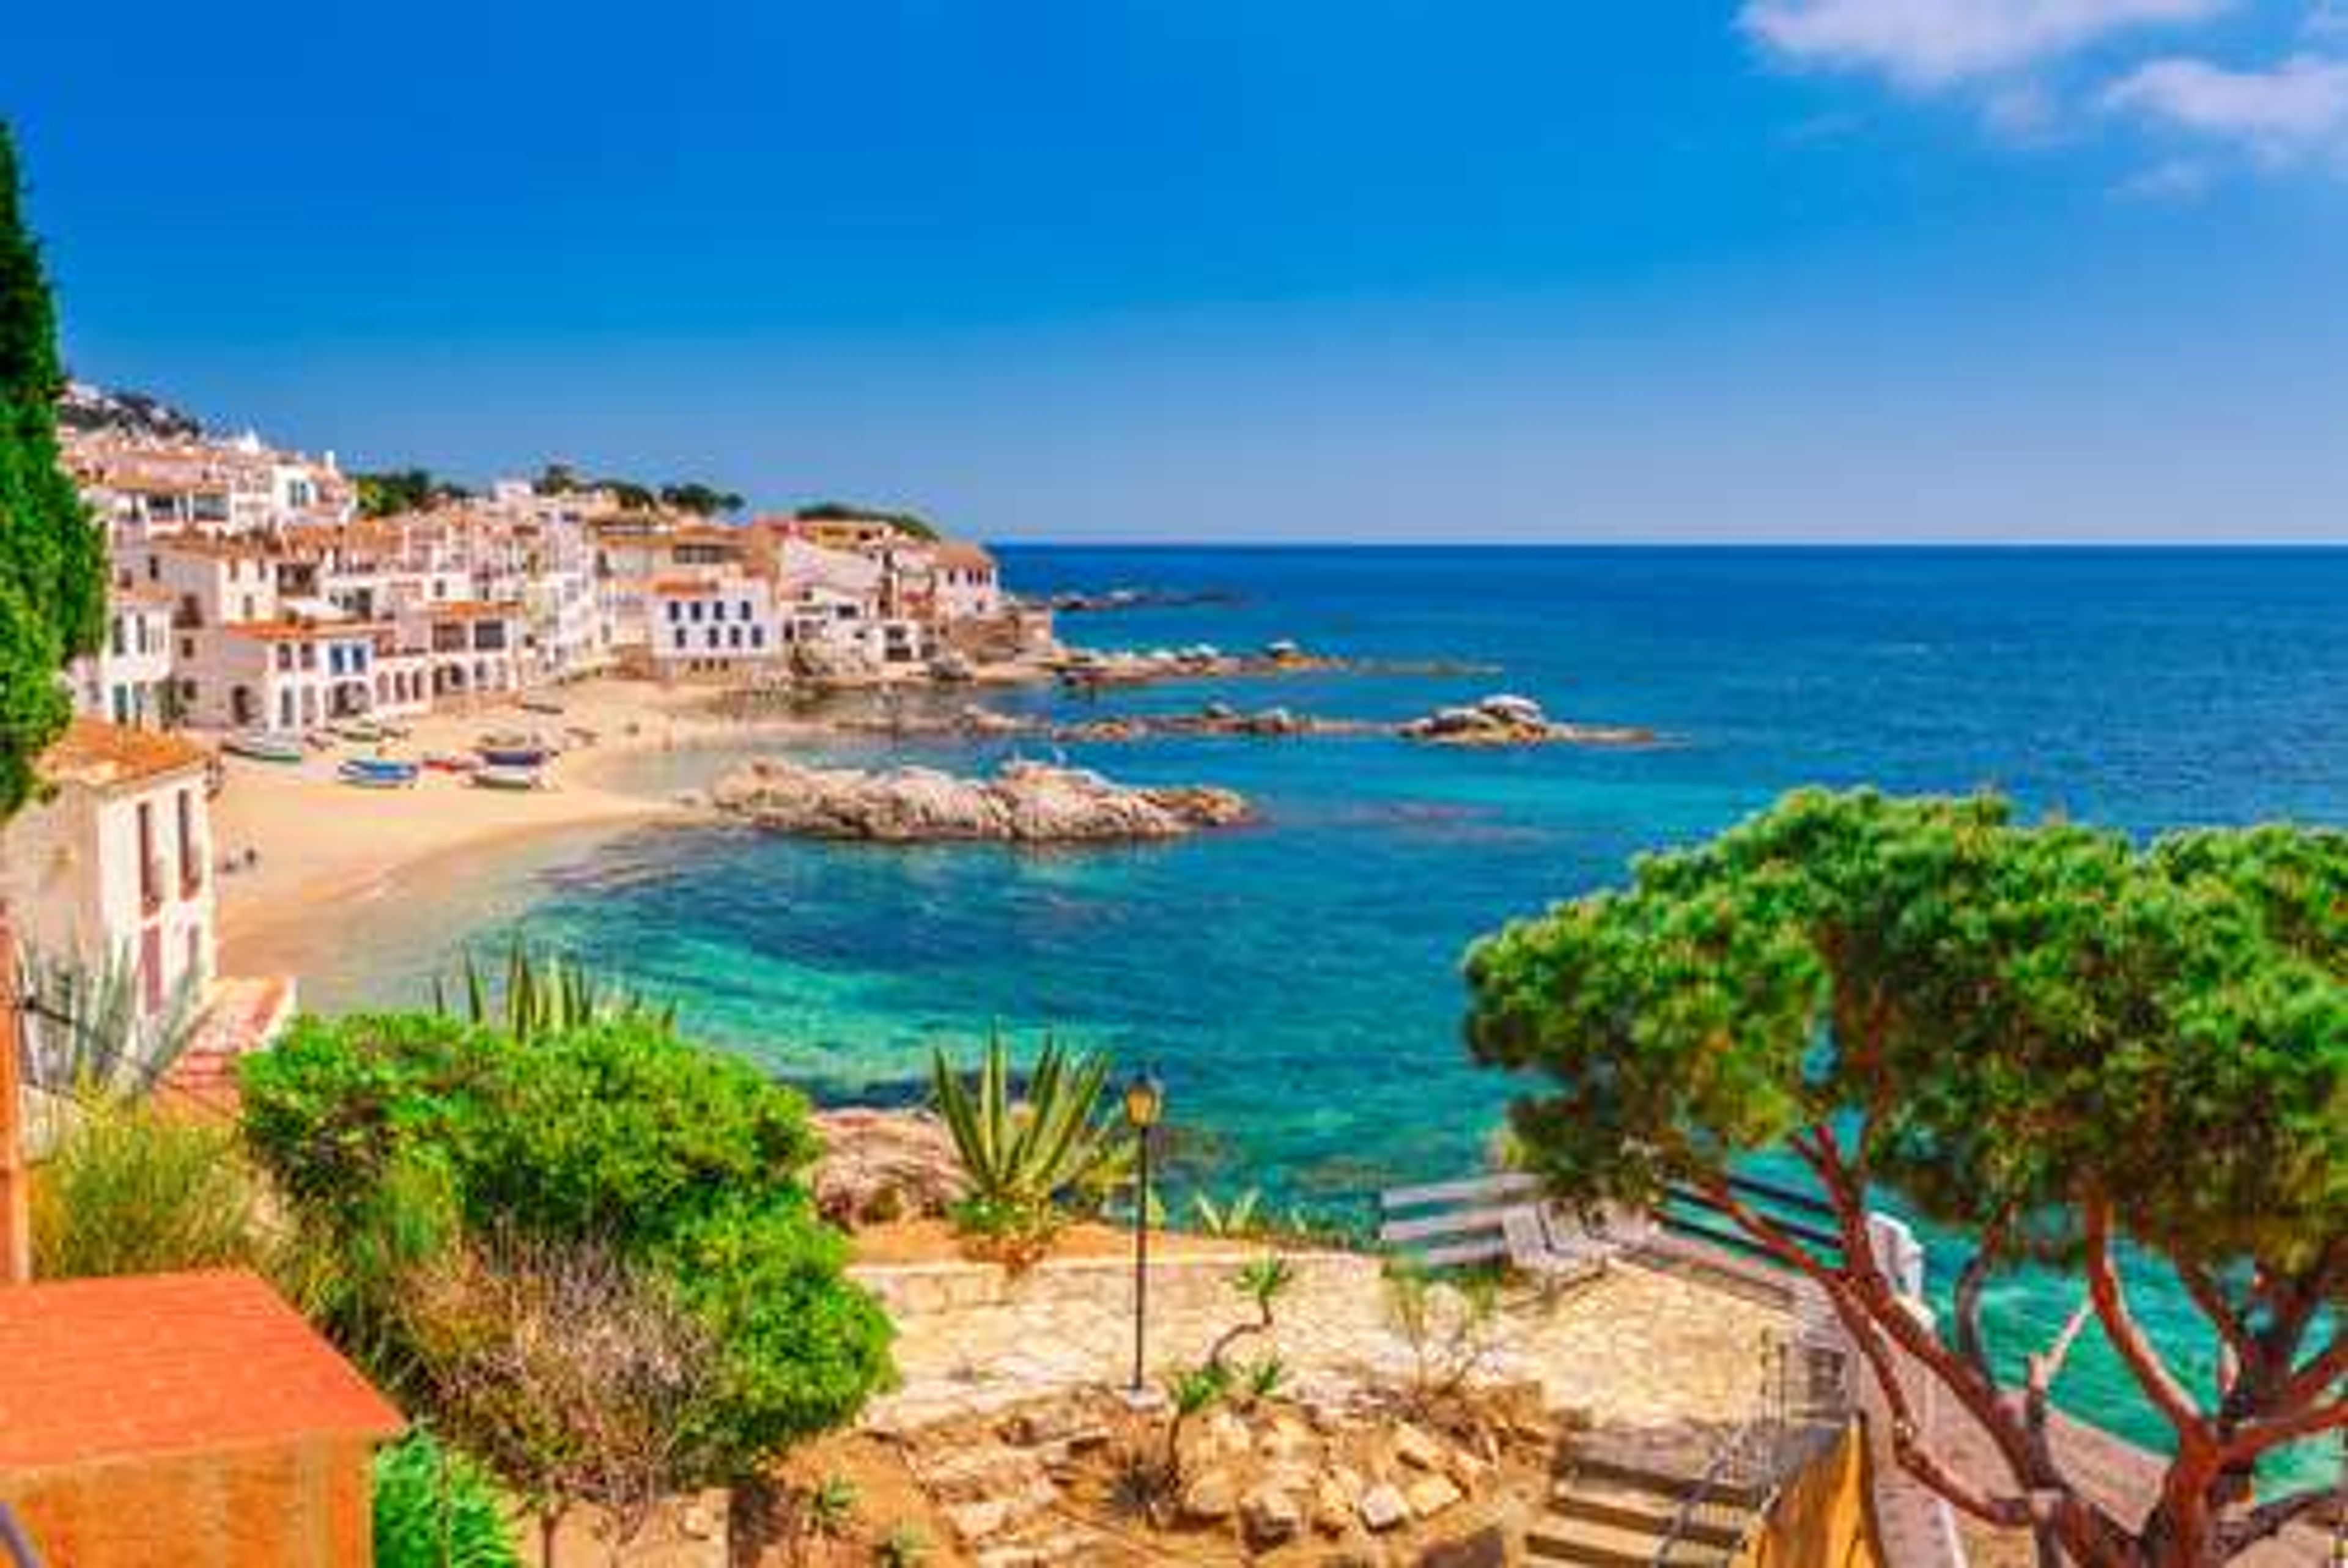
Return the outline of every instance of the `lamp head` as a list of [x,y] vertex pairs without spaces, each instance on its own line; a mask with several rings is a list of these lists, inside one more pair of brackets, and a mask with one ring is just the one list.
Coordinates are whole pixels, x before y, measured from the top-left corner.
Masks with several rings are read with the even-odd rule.
[[1159,1080],[1144,1071],[1132,1079],[1125,1088],[1123,1097],[1124,1115],[1128,1125],[1138,1130],[1147,1130],[1157,1125],[1161,1119],[1164,1107],[1164,1091]]

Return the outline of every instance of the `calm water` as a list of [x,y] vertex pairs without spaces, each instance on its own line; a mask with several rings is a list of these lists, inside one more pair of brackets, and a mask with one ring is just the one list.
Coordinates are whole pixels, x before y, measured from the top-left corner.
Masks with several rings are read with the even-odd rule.
[[[1207,699],[1390,719],[1506,688],[1575,720],[1652,725],[1672,740],[1655,750],[1447,753],[1382,740],[1160,742],[1071,752],[1124,780],[1228,784],[1258,800],[1263,826],[1168,846],[1086,853],[822,845],[719,831],[650,832],[592,846],[541,842],[469,871],[450,894],[475,929],[514,920],[680,1001],[692,1026],[829,1096],[912,1093],[932,1042],[1048,1030],[1159,1068],[1197,1154],[1288,1196],[1354,1205],[1382,1183],[1460,1172],[1478,1159],[1508,1087],[1468,1065],[1457,1042],[1462,946],[1508,917],[1618,878],[1634,853],[1704,835],[1805,781],[1941,792],[1994,785],[2030,804],[2147,831],[2186,823],[2348,819],[2348,552],[2027,552],[1729,550],[1147,550],[1030,548],[1004,552],[1014,585],[1031,591],[1131,584],[1234,592],[1240,602],[1066,619],[1070,639],[1102,645],[1256,644],[1282,635],[1344,654],[1485,661],[1498,673],[1451,679],[1335,675],[1210,683],[1103,697],[1097,711],[1191,707]],[[314,1003],[409,1002],[455,938],[445,910],[362,913],[361,968],[310,979]],[[646,757],[628,782],[654,791],[705,783],[731,753]],[[2050,1281],[2023,1280],[2001,1305],[2019,1327],[2052,1328],[2071,1303]],[[2116,1370],[2084,1353],[2066,1397],[2147,1437],[2107,1399]],[[921,754],[965,767],[989,753],[960,747]]]

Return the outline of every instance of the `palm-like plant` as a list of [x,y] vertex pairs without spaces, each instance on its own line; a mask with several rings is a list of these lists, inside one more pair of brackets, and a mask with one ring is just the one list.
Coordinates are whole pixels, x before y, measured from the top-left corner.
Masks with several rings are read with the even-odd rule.
[[607,982],[582,963],[553,953],[535,953],[516,938],[508,950],[502,986],[493,996],[489,981],[469,949],[461,956],[457,974],[458,994],[454,1001],[438,976],[433,982],[434,1009],[440,1014],[501,1030],[522,1041],[611,1020],[629,1020],[673,1030],[676,1017],[674,1004],[656,1004],[631,990]]
[[77,1106],[125,1103],[147,1096],[192,1044],[202,1015],[197,976],[186,972],[151,1014],[142,1005],[143,977],[126,950],[94,965],[77,957],[50,957],[26,949],[21,965],[27,994],[26,1040],[26,1086],[35,1098],[32,1141],[37,1151],[53,1142]]
[[1000,1038],[991,1040],[973,1081],[956,1073],[942,1050],[932,1053],[932,1084],[937,1106],[953,1137],[970,1190],[962,1214],[971,1228],[1000,1234],[1048,1232],[1061,1204],[1073,1197],[1093,1198],[1118,1174],[1129,1154],[1113,1122],[1098,1110],[1112,1066],[1106,1053],[1074,1058],[1047,1040],[1027,1081],[1024,1098],[1014,1100],[1009,1049]]

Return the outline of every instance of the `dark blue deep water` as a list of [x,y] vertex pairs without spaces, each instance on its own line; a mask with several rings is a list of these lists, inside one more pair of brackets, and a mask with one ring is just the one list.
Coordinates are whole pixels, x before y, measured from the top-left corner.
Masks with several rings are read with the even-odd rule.
[[[1450,753],[1381,739],[1167,742],[1077,752],[1075,759],[1129,781],[1221,783],[1258,801],[1262,826],[1163,847],[1079,853],[816,845],[725,831],[643,833],[581,853],[519,856],[495,910],[680,1000],[691,1025],[828,1095],[909,1092],[934,1041],[974,1041],[995,1024],[1029,1040],[1045,1030],[1159,1068],[1198,1157],[1290,1197],[1354,1205],[1383,1182],[1459,1172],[1480,1157],[1509,1087],[1468,1064],[1457,1042],[1462,947],[1509,918],[1616,879],[1637,852],[1701,837],[1804,782],[1942,792],[1996,787],[2029,805],[2148,832],[2182,824],[2348,820],[2348,551],[1027,548],[1004,552],[1014,586],[1031,592],[1128,585],[1232,593],[1238,602],[1066,618],[1068,639],[1098,645],[1249,647],[1280,636],[1344,655],[1485,662],[1498,672],[1457,678],[1330,674],[1111,693],[1090,711],[1192,707],[1210,698],[1340,716],[1400,718],[1501,689],[1528,694],[1572,720],[1653,726],[1670,739],[1656,749]],[[365,972],[313,979],[313,1001],[407,1000],[454,931],[377,945]],[[652,790],[705,783],[729,753],[644,758],[633,782]],[[2085,1409],[2147,1436],[2108,1395],[2110,1364],[2086,1356],[2066,1395]],[[2071,1302],[2055,1282],[2022,1280],[2003,1305],[2021,1326],[2052,1326]],[[985,754],[959,748],[922,755],[967,767]],[[1035,693],[1008,702],[1085,707],[1076,700]]]

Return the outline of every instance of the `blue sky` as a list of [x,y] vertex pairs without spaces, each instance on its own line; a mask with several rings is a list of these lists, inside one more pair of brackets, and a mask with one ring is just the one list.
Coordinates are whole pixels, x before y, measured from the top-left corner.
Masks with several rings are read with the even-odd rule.
[[834,494],[916,507],[987,538],[1555,539],[2348,539],[2348,5],[2304,0],[773,0],[189,5],[35,5],[8,22],[0,103],[22,141],[77,370],[357,464],[421,463],[476,479],[560,456],[595,471],[709,478],[775,505]]

